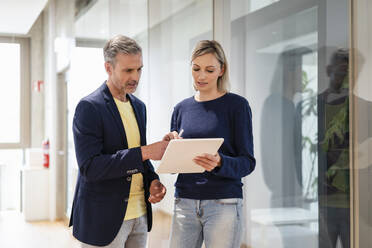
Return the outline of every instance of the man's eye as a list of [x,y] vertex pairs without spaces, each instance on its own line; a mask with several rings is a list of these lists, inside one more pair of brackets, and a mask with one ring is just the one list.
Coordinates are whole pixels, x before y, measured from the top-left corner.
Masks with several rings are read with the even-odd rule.
[[199,71],[201,69],[197,68],[193,68],[194,71]]
[[215,71],[207,70],[207,72],[212,73]]

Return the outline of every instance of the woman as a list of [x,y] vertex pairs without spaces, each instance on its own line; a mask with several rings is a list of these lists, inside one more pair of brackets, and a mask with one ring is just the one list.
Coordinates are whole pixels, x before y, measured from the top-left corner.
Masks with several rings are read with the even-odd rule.
[[191,64],[192,68],[193,84],[196,91],[195,96],[188,98],[177,104],[172,115],[171,128],[172,134],[169,138],[179,138],[178,133],[183,130],[182,138],[215,138],[220,137],[224,138],[224,142],[217,154],[204,154],[195,158],[194,162],[205,169],[205,173],[179,174],[176,183],[174,215],[171,236],[170,247],[185,248],[201,247],[204,240],[206,247],[240,247],[243,220],[242,219],[242,187],[241,178],[251,173],[255,167],[255,159],[253,155],[253,146],[251,110],[246,99],[238,95],[228,92],[228,65],[222,48],[218,42],[205,40],[199,42],[193,51]]

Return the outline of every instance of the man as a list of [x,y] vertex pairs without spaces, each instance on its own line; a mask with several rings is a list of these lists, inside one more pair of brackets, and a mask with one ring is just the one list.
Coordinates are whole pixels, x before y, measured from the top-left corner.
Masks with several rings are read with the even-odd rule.
[[95,91],[81,100],[77,106],[73,122],[73,130],[76,154],[79,170],[70,223],[73,227],[73,235],[81,242],[81,247],[142,247],[146,246],[147,232],[151,230],[152,222],[152,216],[151,203],[157,203],[164,197],[166,189],[159,181],[149,159],[160,160],[168,144],[166,140],[146,145],[146,109],[144,103],[132,95],[137,87],[143,66],[141,49],[135,41],[127,37],[119,35],[108,41],[104,48],[105,69],[108,75],[107,81]]
[[346,49],[338,49],[332,54],[330,63],[327,67],[327,74],[330,80],[328,88],[318,96],[318,140],[320,141],[318,152],[318,183],[319,205],[319,248],[335,248],[339,238],[343,248],[350,248],[350,184],[349,179],[350,175],[349,160],[349,84],[348,76],[349,60],[349,51]]

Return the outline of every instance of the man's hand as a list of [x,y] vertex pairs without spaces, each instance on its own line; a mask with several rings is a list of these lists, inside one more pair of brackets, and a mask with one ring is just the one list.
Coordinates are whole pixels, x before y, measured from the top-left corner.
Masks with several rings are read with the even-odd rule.
[[216,155],[208,154],[203,154],[200,156],[196,156],[193,160],[194,162],[202,167],[206,170],[210,172],[211,171],[216,167],[222,166],[221,165],[221,158],[219,154],[217,153]]
[[162,157],[164,153],[169,142],[167,141],[159,141],[146,146],[142,146],[141,148],[142,156],[142,160],[144,161],[149,159],[156,160],[161,160]]
[[152,181],[150,187],[150,195],[148,199],[149,202],[154,204],[155,203],[160,202],[164,197],[166,193],[166,189],[164,185],[157,179],[156,179]]

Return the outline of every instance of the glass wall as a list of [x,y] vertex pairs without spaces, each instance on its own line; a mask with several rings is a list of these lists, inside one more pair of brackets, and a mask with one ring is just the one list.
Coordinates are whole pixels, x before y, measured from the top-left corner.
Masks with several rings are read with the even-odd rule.
[[[224,49],[230,52],[230,74],[232,91],[247,98],[252,108],[255,150],[257,161],[256,171],[244,179],[246,221],[244,243],[251,247],[339,247],[350,248],[350,177],[349,140],[350,94],[354,89],[349,88],[350,27],[350,0],[344,0],[227,0],[230,4],[230,47]],[[72,117],[78,100],[98,87],[106,78],[103,65],[102,48],[107,39],[117,34],[122,34],[135,38],[143,48],[144,69],[136,95],[146,103],[148,116],[148,142],[158,141],[169,129],[170,117],[175,104],[194,93],[191,83],[190,56],[194,44],[201,39],[213,39],[213,0],[142,0],[138,1],[122,0],[99,0],[77,10],[75,24],[76,46],[69,70],[68,85],[68,193],[67,210],[71,206],[77,168],[71,131]],[[367,84],[361,84],[363,89],[354,94],[353,104],[359,106],[360,121],[355,121],[354,126],[359,130],[354,134],[354,144],[360,146],[354,151],[355,157],[364,164],[358,175],[358,184],[364,195],[369,194],[370,156],[362,156],[370,150],[370,97]],[[370,228],[369,199],[357,194],[360,219],[357,224],[362,236],[367,238]],[[161,178],[169,189],[165,200],[154,206],[172,215],[175,176],[169,175]],[[367,67],[361,67],[357,77],[368,78]],[[356,58],[366,64],[360,55]],[[363,33],[368,27],[358,31]],[[365,3],[365,9],[371,6]],[[361,42],[361,46],[368,46]]]
[[[210,0],[157,0],[155,1],[149,1],[149,22],[148,57],[149,61],[148,66],[149,70],[148,81],[141,81],[146,87],[146,94],[140,93],[140,98],[146,102],[148,113],[148,142],[154,142],[160,140],[170,129],[170,121],[173,108],[180,101],[195,94],[192,86],[190,60],[192,50],[197,41],[204,39],[212,39],[213,19],[213,2]],[[174,187],[174,183],[176,179],[176,175],[160,175],[162,181],[167,188],[167,197],[160,203],[154,206],[168,213],[173,215]],[[152,163],[156,166],[156,162]]]
[[349,58],[349,6],[347,0],[328,0],[324,1],[300,0],[259,1],[258,1],[231,1],[231,79],[233,91],[242,92],[250,103],[253,111],[253,123],[257,164],[256,171],[245,179],[245,190],[247,215],[246,232],[246,243],[254,247],[303,247],[333,247],[350,247],[349,117],[349,82],[348,78]]
[[[146,100],[152,102],[148,106],[152,123],[149,127],[150,136],[156,139],[162,138],[165,133],[169,131],[171,114],[174,106],[180,101],[194,93],[192,86],[190,63],[191,52],[197,41],[204,39],[213,39],[212,28],[213,13],[212,10],[212,1],[208,0],[197,1],[195,0],[182,1],[166,0],[158,0],[149,2],[149,82],[147,86],[148,96]],[[164,95],[169,96],[164,99]]]
[[[75,33],[77,46],[74,51],[70,67],[68,85],[68,153],[67,186],[67,199],[66,214],[70,211],[77,172],[77,167],[73,144],[72,127],[72,119],[76,105],[80,99],[91,92],[101,84],[108,77],[104,71],[102,49],[106,40],[117,34],[122,34],[134,38],[141,46],[143,50],[143,60],[144,66],[141,78],[136,94],[147,106],[147,120],[152,123],[148,126],[147,131],[148,143],[158,141],[170,130],[170,118],[174,105],[183,99],[192,95],[193,91],[191,79],[190,60],[191,51],[196,42],[201,39],[212,39],[213,7],[212,0],[160,0],[148,1],[98,0],[93,5],[81,6],[76,10]],[[175,177],[167,176],[161,179],[167,187],[169,196],[160,204],[154,206],[172,214],[173,204],[173,185]]]
[[147,22],[147,1],[139,1],[99,0],[91,4],[81,6],[77,6],[75,20],[75,30],[76,46],[73,51],[70,65],[68,73],[67,92],[67,110],[68,114],[67,123],[67,147],[68,153],[67,158],[66,209],[66,215],[69,217],[71,209],[78,170],[75,154],[72,130],[72,122],[76,106],[80,99],[89,94],[102,85],[107,78],[107,75],[104,68],[103,47],[106,41],[113,36],[119,34],[123,34],[136,39],[144,49],[144,63],[146,62]]
[[67,111],[67,171],[67,186],[66,205],[67,215],[69,216],[71,210],[77,176],[78,168],[76,160],[72,129],[73,118],[76,106],[80,99],[92,92],[102,84],[106,78],[106,74],[103,65],[104,62],[102,54],[102,48],[86,47],[74,47],[73,54],[71,60],[71,66],[69,72],[69,78],[67,82],[67,96],[68,100]]

